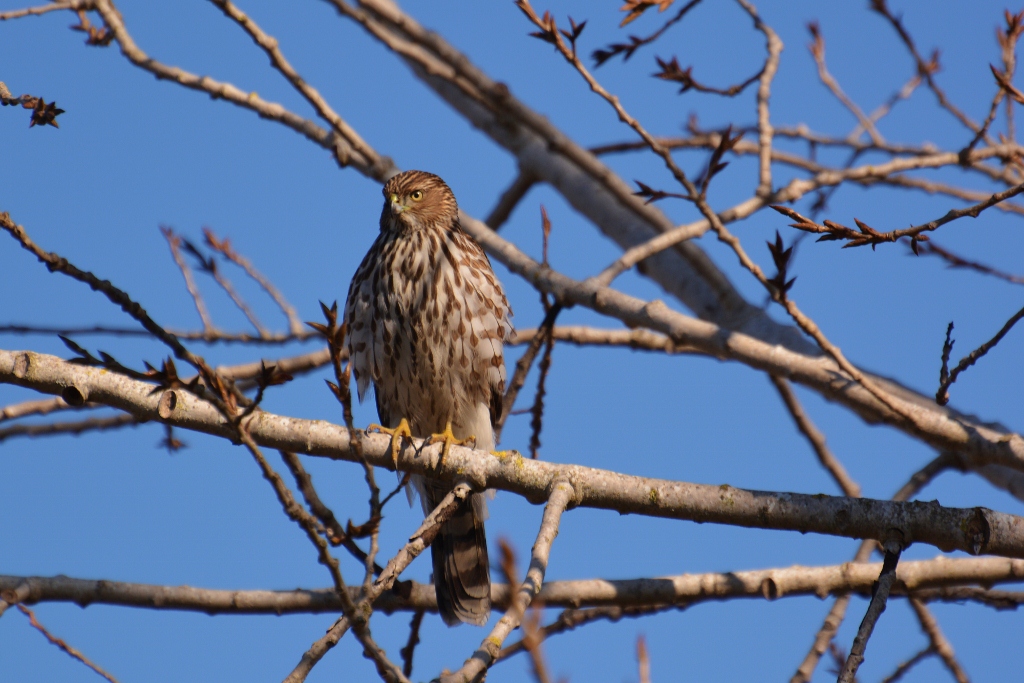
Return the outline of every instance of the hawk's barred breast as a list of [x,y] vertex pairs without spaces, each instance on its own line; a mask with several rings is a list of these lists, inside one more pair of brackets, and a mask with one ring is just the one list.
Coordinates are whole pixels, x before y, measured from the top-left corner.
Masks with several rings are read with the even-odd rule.
[[[350,356],[361,401],[372,382],[382,425],[393,428],[406,418],[413,434],[423,438],[443,431],[449,422],[457,439],[475,436],[477,449],[494,449],[493,425],[500,414],[506,376],[502,347],[512,334],[511,308],[482,248],[460,227],[455,197],[440,177],[415,170],[397,175],[384,185],[385,204],[380,223],[380,233],[352,279],[345,310]],[[446,623],[485,623],[490,613],[490,587],[486,541],[483,528],[484,504],[481,494],[477,494],[443,526],[432,547],[435,586],[440,612]],[[433,509],[451,488],[449,483],[414,476],[413,483],[422,496],[425,513]]]

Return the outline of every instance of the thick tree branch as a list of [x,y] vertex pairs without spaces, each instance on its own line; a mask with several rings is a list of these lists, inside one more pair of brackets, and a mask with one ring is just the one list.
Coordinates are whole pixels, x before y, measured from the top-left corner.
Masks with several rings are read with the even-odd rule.
[[[881,563],[849,563],[827,566],[804,566],[620,580],[593,579],[546,582],[537,597],[547,607],[649,607],[663,605],[688,606],[728,599],[779,599],[788,597],[869,594],[881,570]],[[67,576],[35,577],[0,575],[0,595],[14,603],[69,602],[83,607],[99,604],[159,610],[200,612],[210,614],[276,614],[339,613],[342,604],[334,588],[286,590],[223,590],[72,578]],[[988,591],[977,587],[1024,582],[1024,560],[991,557],[950,559],[939,555],[936,559],[900,562],[892,595],[914,595],[926,601],[996,601],[1002,596],[1001,607],[1012,607],[1011,594],[1001,591]],[[374,600],[374,609],[388,614],[399,611],[438,610],[433,585],[409,581],[398,588],[385,590]],[[496,606],[508,607],[510,595],[507,583],[492,585],[492,601]],[[360,587],[347,587],[353,602],[363,597]]]
[[[763,492],[638,477],[579,466],[527,460],[518,454],[500,456],[457,446],[439,463],[441,445],[424,446],[420,440],[406,440],[399,454],[399,469],[449,480],[465,479],[478,489],[493,488],[512,491],[536,503],[547,499],[550,487],[562,478],[572,482],[578,496],[577,505],[662,517],[883,540],[898,529],[907,543],[926,543],[947,550],[1024,557],[1024,519],[983,508],[946,508],[934,503],[905,503],[801,494]],[[89,400],[109,405],[142,418],[233,439],[237,438],[235,430],[214,406],[186,392],[171,389],[153,393],[153,385],[98,368],[78,366],[52,356],[30,352],[0,351],[0,383],[16,384],[47,393],[61,393],[70,385]],[[304,420],[257,411],[245,420],[245,428],[261,446],[363,463],[363,458],[374,466],[393,469],[389,436],[348,429],[321,421]]]

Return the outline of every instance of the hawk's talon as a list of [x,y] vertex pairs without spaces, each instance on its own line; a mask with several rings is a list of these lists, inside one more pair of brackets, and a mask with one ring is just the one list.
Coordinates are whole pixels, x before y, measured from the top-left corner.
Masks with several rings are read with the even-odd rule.
[[452,445],[456,445],[463,446],[472,442],[475,447],[476,443],[476,437],[472,435],[464,439],[458,439],[453,434],[451,421],[448,421],[443,432],[431,435],[427,440],[425,445],[431,445],[437,443],[444,443],[437,465],[437,469],[441,466]]
[[368,433],[372,430],[391,436],[391,450],[392,458],[396,472],[398,469],[398,460],[401,447],[401,440],[403,436],[412,439],[413,437],[408,421],[403,417],[396,428],[388,428],[378,424],[369,424],[366,429]]

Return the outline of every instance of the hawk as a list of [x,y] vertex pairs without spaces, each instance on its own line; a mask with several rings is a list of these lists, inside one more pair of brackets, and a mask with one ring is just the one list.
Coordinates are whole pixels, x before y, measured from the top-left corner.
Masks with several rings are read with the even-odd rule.
[[[408,171],[392,177],[383,187],[384,201],[379,234],[354,275],[345,308],[349,352],[361,402],[372,382],[382,431],[392,435],[393,455],[397,457],[401,436],[414,436],[445,443],[442,458],[450,446],[474,441],[477,449],[494,450],[494,424],[500,415],[506,378],[502,347],[512,334],[512,310],[483,250],[460,226],[457,203],[451,190],[439,176],[420,171]],[[431,548],[435,588],[440,614],[449,626],[462,622],[484,625],[490,614],[490,578],[484,523],[487,508],[482,494],[476,493],[443,525]],[[426,515],[450,492],[451,484],[415,475],[410,482],[419,495]]]

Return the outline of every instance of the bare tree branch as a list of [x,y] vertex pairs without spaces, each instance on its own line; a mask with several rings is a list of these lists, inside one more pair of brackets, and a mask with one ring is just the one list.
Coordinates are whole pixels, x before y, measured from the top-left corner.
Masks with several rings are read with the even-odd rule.
[[910,597],[909,602],[917,617],[925,634],[929,639],[930,649],[940,657],[958,683],[969,683],[969,678],[956,658],[952,646],[942,632],[937,621],[922,601],[914,597]]
[[[947,508],[931,503],[902,503],[788,493],[778,494],[630,476],[576,465],[568,466],[524,459],[517,454],[499,456],[454,445],[440,463],[441,445],[424,446],[420,440],[407,440],[399,453],[399,469],[448,480],[469,479],[478,488],[495,488],[513,491],[533,501],[544,499],[551,484],[567,477],[579,493],[578,505],[665,517],[884,540],[895,528],[902,532],[906,543],[917,542],[973,553],[1024,556],[1024,521],[1015,516],[980,508],[967,509]],[[235,431],[214,406],[184,391],[169,389],[153,394],[153,385],[93,367],[78,366],[42,353],[0,351],[0,383],[11,383],[45,392],[64,392],[69,383],[90,400],[133,413],[138,419],[156,420],[182,428],[232,438]],[[245,427],[257,443],[272,448],[329,457],[393,469],[391,439],[387,435],[351,430],[321,421],[300,420],[257,410],[246,419]]]
[[80,651],[66,643],[64,640],[51,634],[36,618],[35,613],[24,606],[18,603],[17,607],[29,620],[31,626],[40,632],[48,641],[104,678],[112,683],[117,683],[116,679],[104,670],[90,660]]
[[864,659],[866,647],[879,617],[885,609],[892,585],[896,578],[896,570],[901,551],[900,541],[888,541],[885,545],[885,557],[879,578],[873,589],[870,603],[856,635],[848,657],[839,674],[838,683],[855,683],[857,671]]
[[777,389],[799,430],[805,436],[815,452],[821,464],[830,474],[845,495],[856,498],[861,496],[860,486],[851,478],[842,464],[832,453],[827,445],[825,436],[814,424],[806,414],[795,393],[792,388],[786,380],[770,374],[771,381]]
[[485,673],[496,660],[506,638],[521,622],[526,610],[541,590],[548,563],[551,546],[557,533],[562,514],[577,495],[573,485],[564,479],[552,482],[550,496],[544,510],[542,522],[532,551],[530,566],[525,579],[510,601],[508,609],[479,647],[458,671],[441,677],[441,683],[469,683]]
[[[943,375],[941,379],[939,388],[936,393],[936,402],[944,406],[949,400],[949,388],[955,382],[959,375],[973,365],[999,343],[1002,339],[1024,315],[1024,307],[1011,317],[994,336],[960,360],[956,367],[946,373],[945,361],[943,365]],[[948,337],[952,329],[952,322],[947,333],[947,343],[951,350],[952,344]],[[948,353],[943,356],[948,360]]]
[[167,241],[173,258],[185,281],[187,289],[193,301],[202,323],[204,334],[217,334],[218,331],[213,323],[201,294],[195,282],[191,269],[182,257],[181,250],[182,239],[174,233],[170,227],[161,226],[160,230]]
[[64,10],[71,10],[73,11],[91,9],[95,0],[63,0],[46,5],[16,10],[12,10],[4,12],[0,12],[0,21],[4,21],[29,16],[39,16],[53,11]]
[[[850,562],[836,565],[802,566],[631,579],[589,579],[546,582],[536,598],[547,607],[587,607],[648,608],[687,607],[713,601],[733,599],[772,600],[800,596],[869,595],[882,567],[881,563]],[[342,603],[334,588],[283,590],[227,590],[73,578],[65,576],[35,577],[0,575],[0,597],[12,603],[72,602],[84,606],[100,604],[149,609],[224,614],[246,614],[339,613]],[[941,556],[928,560],[900,562],[891,595],[912,596],[923,601],[973,601],[1014,609],[1020,594],[979,587],[1024,582],[1024,560],[992,557],[972,558],[948,558]],[[438,610],[433,586],[412,581],[381,591],[372,603],[375,610],[386,612]],[[492,603],[507,607],[512,594],[507,584],[493,583]],[[353,602],[365,597],[360,587],[347,587]]]

